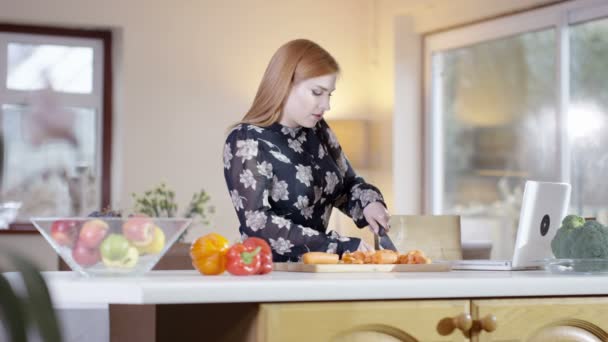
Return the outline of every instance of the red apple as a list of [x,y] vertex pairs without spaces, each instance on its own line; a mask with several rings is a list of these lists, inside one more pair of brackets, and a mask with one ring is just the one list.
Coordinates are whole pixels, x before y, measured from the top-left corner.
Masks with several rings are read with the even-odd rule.
[[101,258],[100,253],[98,248],[88,248],[81,243],[79,241],[74,247],[72,251],[72,256],[75,261],[80,265],[86,267],[91,266],[97,263]]
[[71,220],[58,220],[52,223],[51,230],[51,236],[59,245],[64,246],[72,246],[78,233],[78,222]]
[[155,225],[152,219],[148,217],[137,216],[129,218],[123,225],[123,235],[136,246],[145,246],[151,243],[154,238]]
[[79,239],[78,243],[83,245],[84,247],[93,249],[98,247],[101,243],[105,237],[109,229],[109,227],[107,223],[99,219],[94,219],[86,222],[80,230]]

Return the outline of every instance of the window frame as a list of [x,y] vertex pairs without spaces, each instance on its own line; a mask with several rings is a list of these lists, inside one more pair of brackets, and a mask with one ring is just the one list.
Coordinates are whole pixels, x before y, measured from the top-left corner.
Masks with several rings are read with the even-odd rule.
[[444,175],[443,160],[443,129],[441,117],[441,84],[438,80],[438,75],[433,75],[433,70],[440,70],[441,58],[433,58],[436,53],[443,51],[508,37],[528,32],[552,28],[556,30],[556,67],[555,74],[557,83],[556,88],[556,107],[558,138],[558,152],[557,159],[560,166],[560,182],[570,182],[570,149],[566,126],[570,92],[569,85],[569,26],[591,20],[608,17],[608,4],[603,0],[579,0],[549,6],[484,21],[441,32],[428,34],[423,37],[423,132],[423,164],[422,181],[423,193],[422,204],[423,212],[437,215],[443,213],[443,179]]
[[[93,85],[93,92],[101,89],[101,98],[98,99],[89,94],[59,93],[60,98],[69,99],[70,104],[86,106],[93,108],[99,108],[98,124],[100,129],[100,134],[97,142],[100,147],[101,154],[97,156],[100,167],[100,202],[102,207],[109,207],[111,200],[112,139],[113,96],[112,53],[112,32],[108,30],[86,29],[25,25],[0,22],[0,34],[16,34],[20,42],[34,42],[40,39],[50,43],[54,40],[67,39],[71,40],[75,43],[81,42],[83,47],[96,45],[102,49],[100,54],[95,53],[94,60],[101,59],[101,68],[94,68]],[[26,91],[12,90],[7,89],[5,81],[6,79],[5,68],[1,68],[0,75],[4,77],[0,89],[0,96],[6,96],[3,102],[15,104],[23,103]],[[35,228],[30,222],[13,222],[5,232],[11,233],[38,233]],[[4,52],[4,56],[0,57],[0,62],[6,63],[6,52],[3,47],[0,47]],[[61,45],[67,45],[62,40]],[[92,43],[91,38],[97,41]],[[94,70],[99,69],[99,74]],[[31,37],[35,34],[39,37]]]

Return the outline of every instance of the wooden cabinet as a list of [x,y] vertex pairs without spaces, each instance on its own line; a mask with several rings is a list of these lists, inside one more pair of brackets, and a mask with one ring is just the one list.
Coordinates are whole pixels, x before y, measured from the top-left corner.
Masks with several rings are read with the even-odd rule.
[[598,297],[582,297],[578,298],[543,298],[472,300],[471,305],[472,318],[478,322],[483,318],[494,317],[496,321],[496,329],[491,332],[484,331],[480,325],[475,323],[471,333],[472,341],[512,341],[551,342],[555,341],[574,342],[608,341],[608,334],[605,329],[608,329],[608,298]]
[[[535,298],[513,299],[404,301],[324,303],[261,304],[258,325],[258,340],[271,342],[280,341],[328,341],[335,342],[352,341],[381,342],[404,341],[463,341],[484,342],[488,341],[571,342],[585,342],[608,341],[608,298],[598,297],[582,297],[578,298]],[[441,324],[448,322],[448,330],[440,328]],[[457,330],[459,325],[464,332]],[[458,319],[467,319],[471,321],[463,321]]]
[[[608,341],[608,297],[579,297],[575,298],[553,298],[426,300],[366,301],[341,302],[196,304],[186,305],[110,305],[110,321],[111,341],[135,341],[158,342],[207,340],[212,341],[282,342],[287,341],[360,342],[467,341],[475,342],[498,341],[555,342],[587,342]],[[137,317],[138,324],[133,324],[132,317]]]
[[467,341],[463,333],[456,333],[446,336],[439,335],[436,328],[438,322],[447,317],[457,316],[462,313],[469,311],[469,300],[428,300],[422,301],[349,302],[270,304],[261,304],[258,320],[258,340],[267,342],[300,341],[354,342],[361,341],[371,342],[418,341]]

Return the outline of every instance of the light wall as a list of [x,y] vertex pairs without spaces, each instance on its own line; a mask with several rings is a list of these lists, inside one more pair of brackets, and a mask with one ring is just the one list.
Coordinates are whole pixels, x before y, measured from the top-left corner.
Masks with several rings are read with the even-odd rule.
[[280,45],[294,38],[310,38],[326,48],[338,59],[343,71],[332,101],[332,108],[328,118],[373,116],[370,106],[370,95],[365,85],[369,77],[369,2],[365,0],[251,1],[181,1],[175,2],[140,0],[79,1],[59,0],[55,1],[27,0],[11,1],[1,0],[0,20],[23,23],[83,27],[110,28],[116,32],[117,98],[115,113],[113,187],[113,206],[130,208],[132,192],[141,192],[163,181],[175,189],[182,208],[196,190],[203,188],[209,192],[216,208],[212,230],[236,239],[238,224],[224,182],[221,155],[227,127],[240,119],[251,103],[264,70],[271,56]]
[[[411,72],[395,76],[395,21],[397,17],[410,16],[409,42],[416,42],[419,33],[528,6],[540,0],[445,0],[441,1],[361,0],[233,0],[219,1],[185,0],[171,2],[156,0],[81,0],[0,0],[0,21],[17,23],[113,29],[115,36],[115,98],[113,186],[113,206],[129,209],[132,192],[141,192],[163,181],[175,189],[182,209],[193,193],[202,187],[209,192],[216,208],[211,230],[224,234],[232,240],[237,238],[238,223],[225,187],[221,157],[226,128],[241,118],[251,102],[262,74],[271,55],[282,43],[295,38],[310,38],[327,48],[340,63],[343,72],[327,118],[366,118],[372,122],[372,144],[375,150],[372,169],[362,171],[369,181],[379,185],[393,208],[393,125],[395,83],[404,82],[416,87],[416,68],[410,66]],[[398,176],[407,180],[408,188],[402,197],[401,213],[418,213],[420,156],[416,153],[421,143],[416,129],[420,115],[414,99],[402,109],[404,121],[414,133],[405,140],[409,147],[404,157],[411,161],[407,172]],[[204,230],[195,230],[190,237],[202,234]],[[418,94],[399,94],[416,98]]]

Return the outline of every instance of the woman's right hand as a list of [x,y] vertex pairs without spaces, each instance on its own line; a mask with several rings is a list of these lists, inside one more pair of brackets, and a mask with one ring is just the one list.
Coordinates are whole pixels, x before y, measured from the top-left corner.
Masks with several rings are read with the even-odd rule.
[[357,250],[357,251],[366,252],[374,251],[374,248],[369,244],[362,239],[360,244]]

